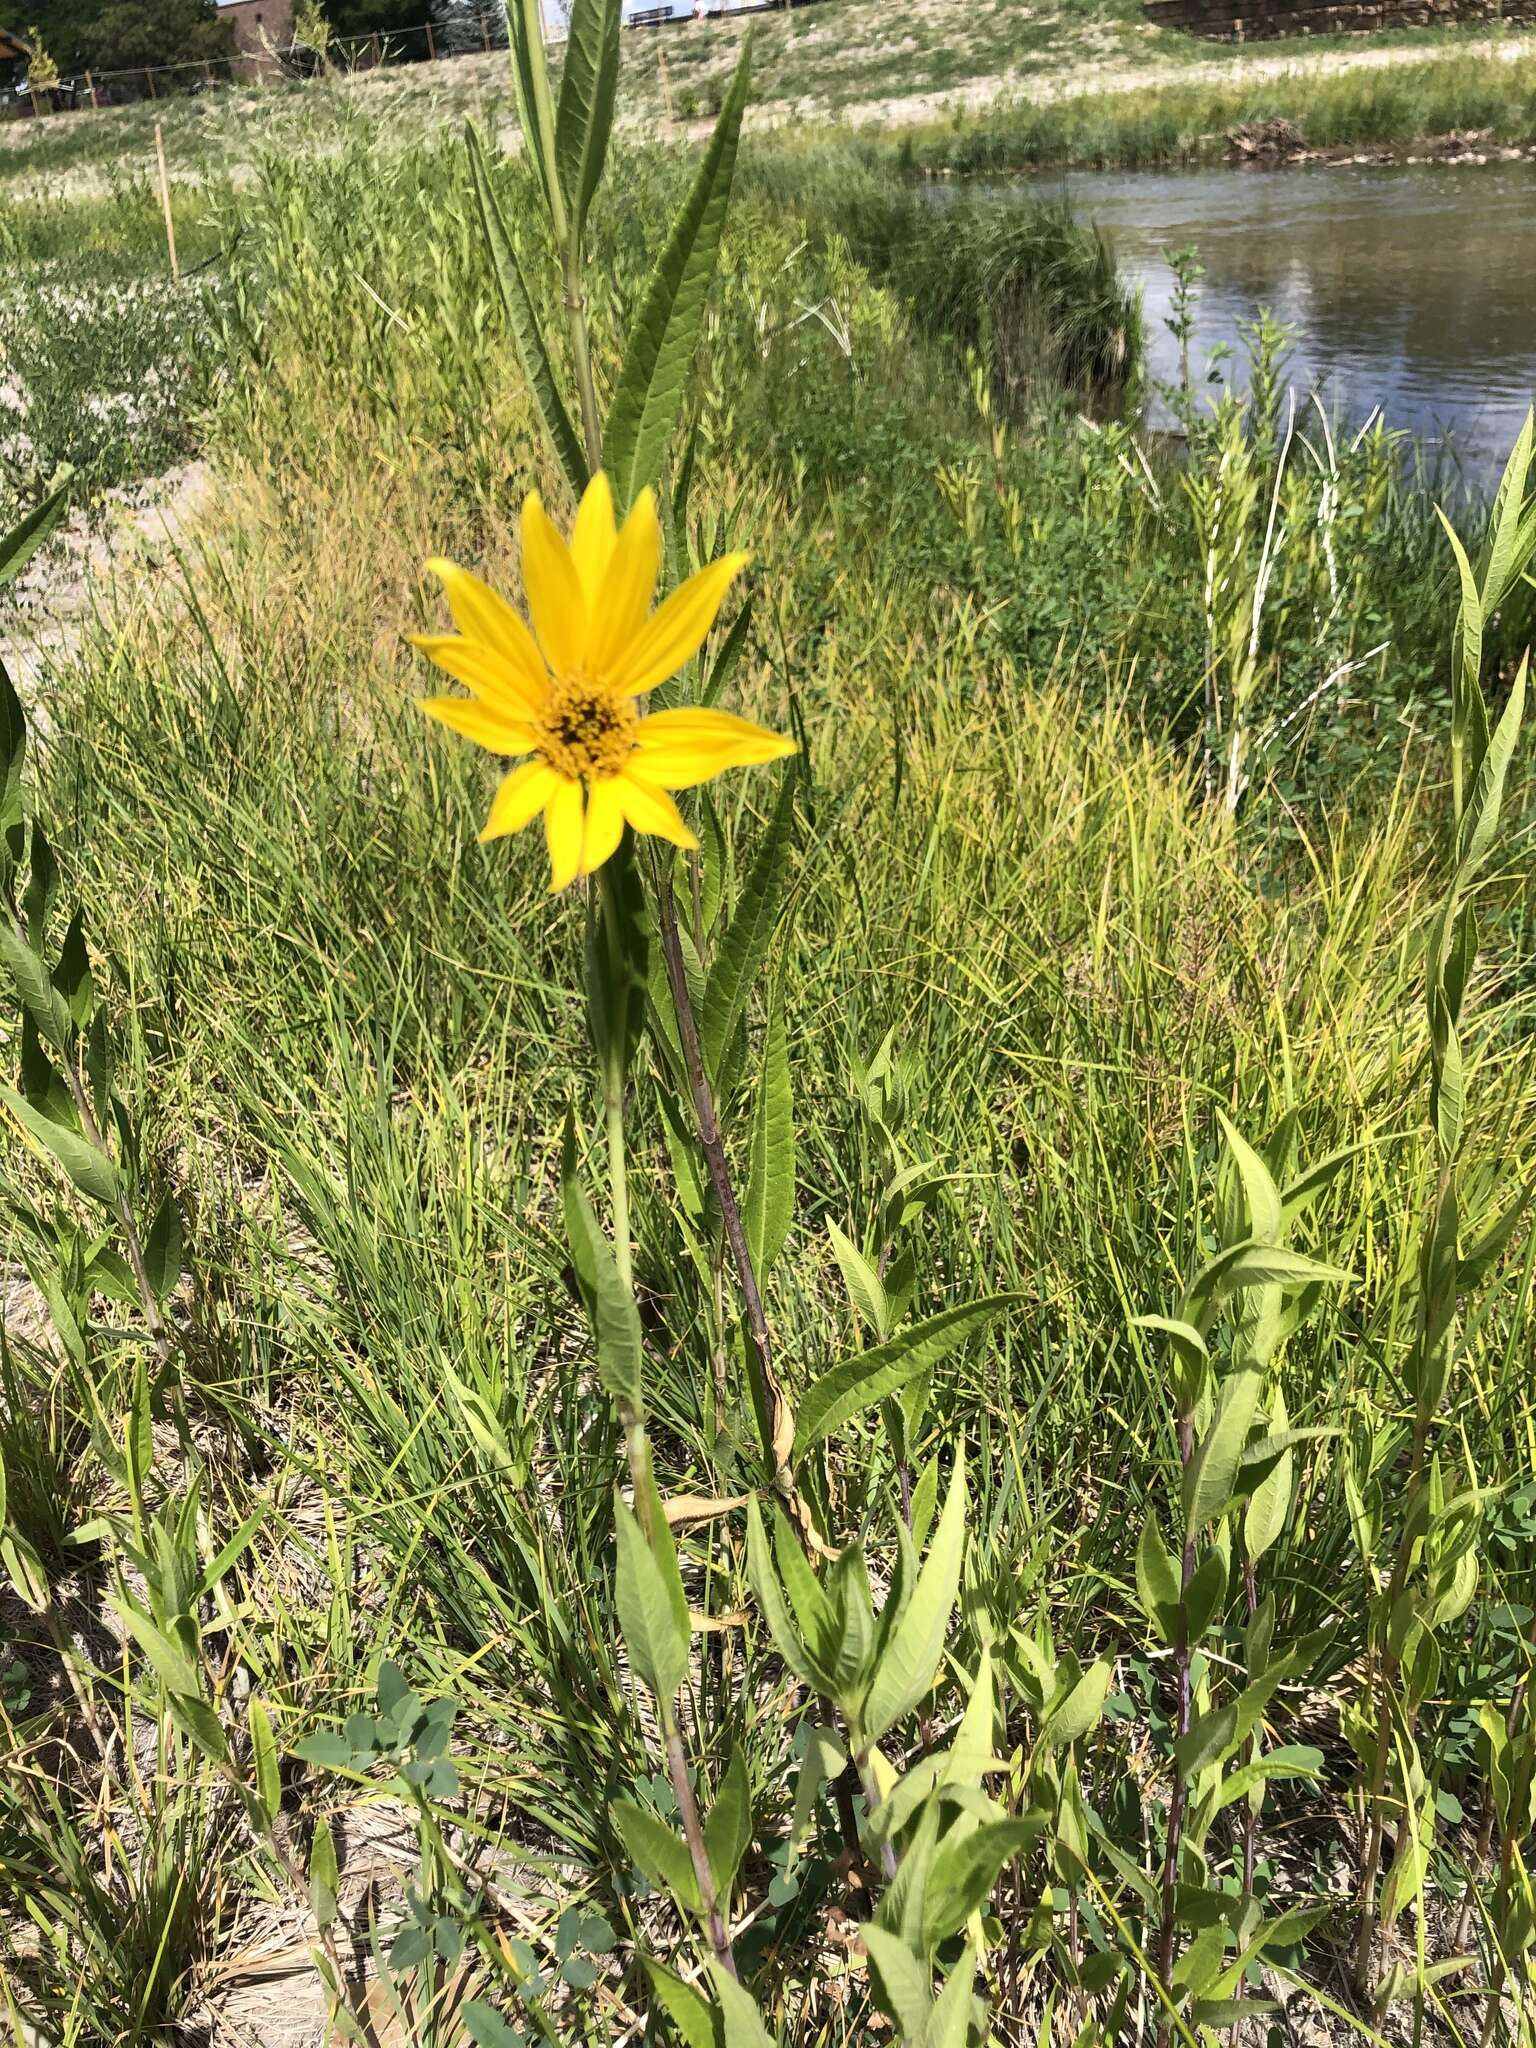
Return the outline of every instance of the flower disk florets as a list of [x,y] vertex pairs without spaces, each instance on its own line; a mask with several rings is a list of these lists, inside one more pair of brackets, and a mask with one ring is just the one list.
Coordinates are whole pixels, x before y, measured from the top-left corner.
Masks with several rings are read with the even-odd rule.
[[548,710],[541,727],[539,753],[553,770],[565,777],[607,778],[620,773],[634,750],[638,718],[630,701],[617,697],[584,675],[561,680],[552,685]]

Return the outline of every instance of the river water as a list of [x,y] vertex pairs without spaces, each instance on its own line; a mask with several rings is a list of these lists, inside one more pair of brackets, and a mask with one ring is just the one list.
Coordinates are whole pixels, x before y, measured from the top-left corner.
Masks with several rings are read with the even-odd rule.
[[[1497,473],[1536,391],[1536,161],[1302,166],[1279,169],[1197,169],[1163,172],[1080,172],[1031,182],[1037,194],[1062,182],[1076,213],[1099,223],[1128,273],[1142,285],[1152,374],[1170,382],[1177,377],[1178,347],[1164,325],[1174,283],[1165,252],[1194,245],[1206,269],[1198,287],[1193,361],[1197,375],[1214,343],[1238,344],[1240,328],[1263,303],[1295,334],[1289,377],[1301,396],[1317,388],[1332,414],[1357,423],[1379,404],[1389,425],[1413,430],[1432,455],[1443,447],[1472,483]],[[1222,373],[1241,385],[1242,362],[1235,359]]]

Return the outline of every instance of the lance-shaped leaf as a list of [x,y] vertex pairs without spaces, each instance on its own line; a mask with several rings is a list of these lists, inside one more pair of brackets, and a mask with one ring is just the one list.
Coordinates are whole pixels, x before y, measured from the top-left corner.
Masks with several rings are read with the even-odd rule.
[[72,1028],[71,1012],[64,995],[56,986],[43,960],[7,920],[0,919],[0,955],[20,998],[33,1020],[41,1037],[60,1050],[68,1049]]
[[67,504],[67,490],[73,471],[67,468],[60,472],[54,488],[47,497],[0,538],[0,589],[18,577],[36,551],[46,542],[63,518]]
[[633,1862],[652,1884],[669,1891],[685,1910],[698,1913],[703,1905],[689,1850],[680,1836],[647,1806],[621,1799],[613,1802],[608,1811]]
[[931,1688],[942,1654],[958,1589],[964,1545],[966,1492],[963,1450],[957,1453],[949,1493],[931,1546],[903,1616],[881,1652],[867,1693],[862,1716],[864,1741],[873,1745],[900,1718],[915,1709]]
[[1023,1300],[1019,1294],[1003,1294],[957,1305],[832,1369],[811,1386],[800,1409],[792,1455],[797,1460],[850,1417],[875,1404],[933,1366],[997,1314]]
[[575,249],[580,249],[588,210],[602,174],[611,129],[619,64],[621,0],[573,0],[569,16],[555,135],[557,170],[569,217],[568,232]]
[[758,1607],[780,1656],[793,1673],[812,1689],[824,1693],[829,1690],[829,1676],[816,1652],[807,1642],[781,1584],[755,1495],[748,1503],[748,1576]]
[[1187,1541],[1224,1510],[1232,1496],[1241,1459],[1255,1415],[1263,1382],[1262,1375],[1253,1369],[1234,1371],[1222,1386],[1213,1418],[1185,1471],[1183,1486]]
[[722,2016],[724,2048],[774,2048],[773,2039],[765,2027],[760,2010],[751,1993],[714,1961],[710,1965],[710,1976]]
[[740,1744],[733,1746],[731,1758],[704,1826],[705,1849],[719,1898],[727,1902],[740,1864],[750,1841],[752,1820],[750,1790],[745,1761]]
[[754,1269],[761,1286],[781,1253],[793,1219],[795,1188],[795,1153],[791,1079],[783,1000],[777,996],[770,1009],[756,1108],[753,1121],[747,1190],[743,1207],[743,1220]]
[[623,509],[658,476],[680,412],[703,321],[708,290],[713,277],[728,204],[749,80],[750,41],[743,52],[694,182],[654,268],[630,335],[606,430],[606,460],[617,501]]
[[[590,478],[586,458],[562,398],[542,331],[493,187],[480,138],[472,124],[467,126],[467,142],[475,190],[491,265],[521,360],[552,447],[575,495],[579,496]],[[521,0],[513,0],[514,15]]]
[[524,141],[539,175],[551,221],[558,238],[563,239],[565,223],[563,197],[557,170],[556,121],[545,47],[541,0],[506,0],[514,93]]
[[281,1781],[277,1746],[270,1719],[262,1703],[253,1692],[248,1701],[247,1714],[255,1795],[266,1823],[270,1827],[281,1807]]
[[634,1670],[659,1701],[673,1700],[687,1674],[690,1622],[670,1531],[655,1499],[652,1486],[652,1541],[648,1541],[634,1512],[620,1499],[616,1501],[617,1564],[614,1606]]
[[53,1120],[10,1087],[0,1084],[0,1100],[26,1132],[60,1164],[77,1190],[107,1206],[116,1206],[121,1194],[121,1181],[111,1160],[76,1131]]
[[1506,703],[1481,762],[1461,825],[1457,885],[1460,889],[1470,882],[1495,842],[1502,805],[1505,782],[1524,711],[1528,666],[1527,658],[1522,658]]

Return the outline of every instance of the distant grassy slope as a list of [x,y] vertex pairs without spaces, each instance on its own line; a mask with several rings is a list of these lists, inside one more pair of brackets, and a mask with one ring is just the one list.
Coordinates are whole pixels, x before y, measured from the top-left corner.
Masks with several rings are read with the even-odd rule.
[[[1223,92],[1292,77],[1277,98],[1305,104],[1318,70],[1372,73],[1379,67],[1424,69],[1470,61],[1497,80],[1507,69],[1487,60],[1536,50],[1536,36],[1484,31],[1423,30],[1370,39],[1314,39],[1265,45],[1257,52],[1208,44],[1146,23],[1137,0],[915,0],[899,13],[885,0],[822,0],[822,4],[753,18],[630,33],[625,39],[623,118],[646,135],[685,133],[712,117],[749,28],[754,44],[754,123],[761,125],[837,122],[903,128],[968,117],[1001,105],[1019,113],[1092,95],[1101,101],[1207,87]],[[251,88],[49,119],[0,123],[0,198],[61,187],[109,194],[122,176],[141,174],[150,160],[154,122],[162,119],[174,178],[200,181],[249,170],[267,150],[331,149],[359,114],[403,141],[474,115],[512,135],[515,126],[505,58],[499,54],[428,65],[403,65],[322,84]]]

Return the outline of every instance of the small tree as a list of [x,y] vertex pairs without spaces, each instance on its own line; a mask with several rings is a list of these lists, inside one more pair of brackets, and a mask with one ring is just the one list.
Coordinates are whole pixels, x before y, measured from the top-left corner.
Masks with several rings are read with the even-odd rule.
[[321,72],[329,70],[329,54],[334,35],[334,28],[318,0],[302,0],[293,20],[292,38],[295,45],[312,53]]
[[52,97],[60,84],[60,72],[57,64],[45,47],[38,29],[34,26],[28,31],[31,54],[28,76],[28,86],[35,113],[44,111],[44,100],[51,109]]

